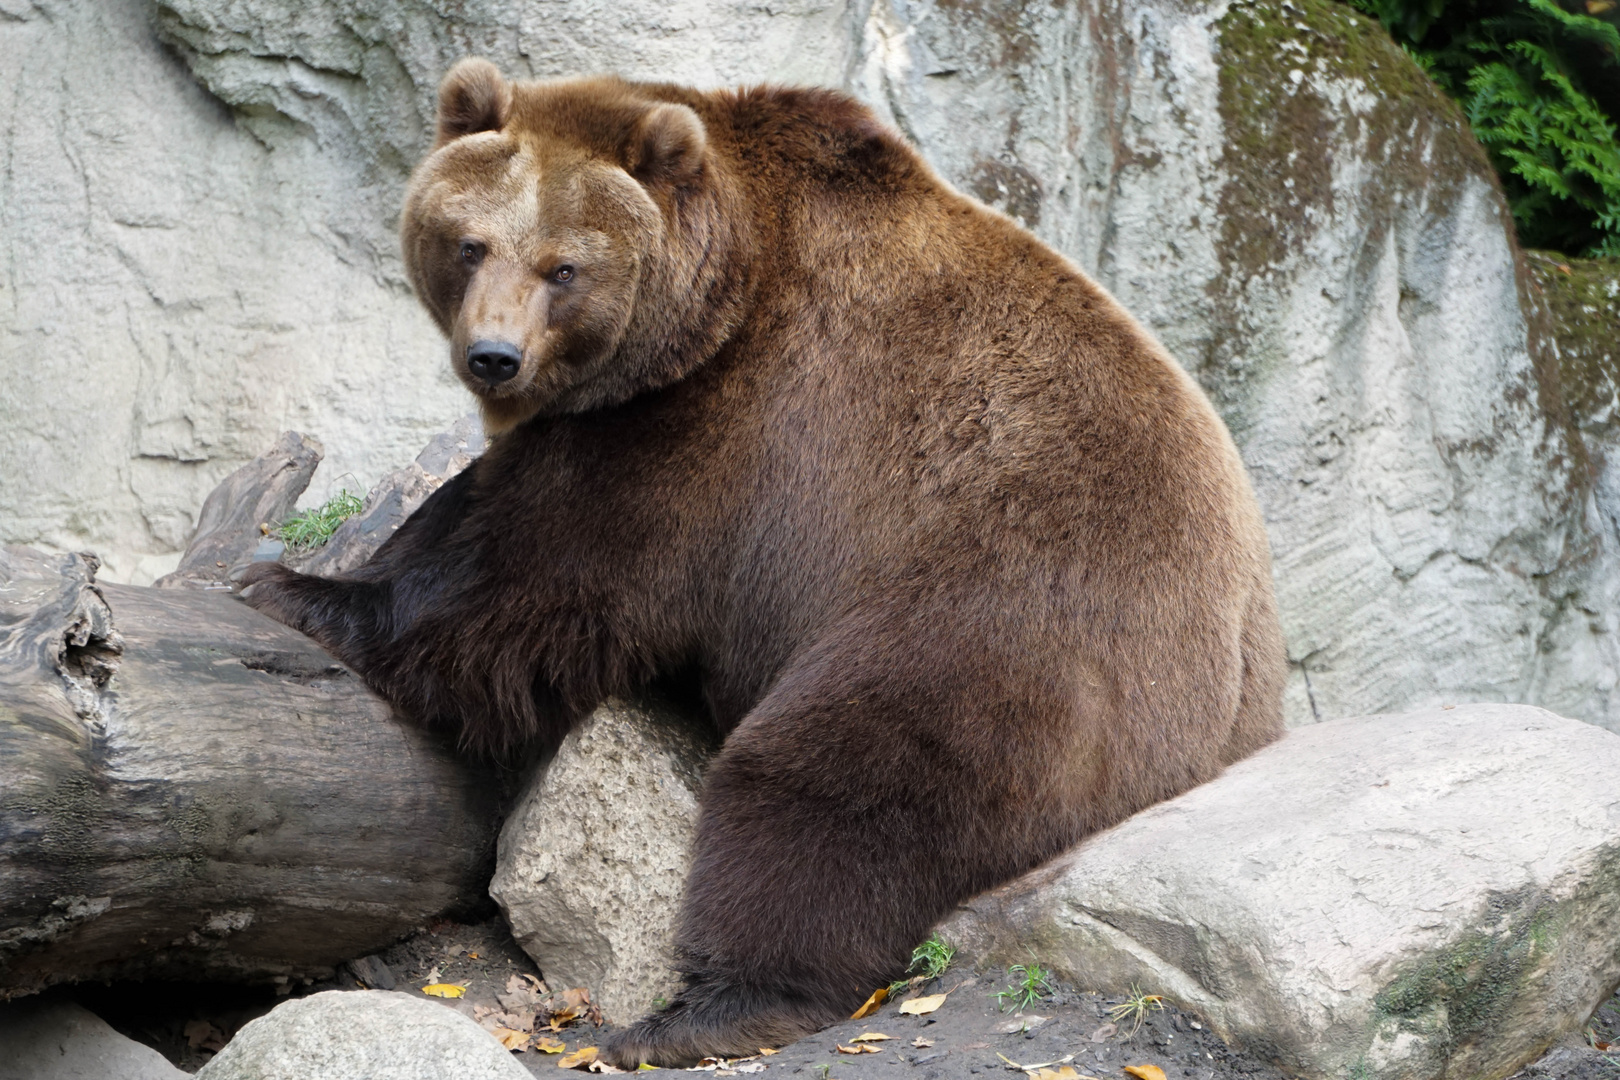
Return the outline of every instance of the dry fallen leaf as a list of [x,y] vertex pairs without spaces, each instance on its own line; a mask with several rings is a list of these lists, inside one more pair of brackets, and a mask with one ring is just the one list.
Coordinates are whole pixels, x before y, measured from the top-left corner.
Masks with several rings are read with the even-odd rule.
[[427,995],[442,998],[453,999],[462,997],[465,993],[466,987],[462,985],[447,983],[434,983],[422,987],[422,992]]
[[566,1045],[563,1041],[544,1036],[535,1037],[534,1048],[548,1054],[559,1054],[565,1051]]
[[558,1068],[569,1069],[589,1065],[596,1060],[598,1047],[589,1046],[581,1047],[574,1052],[561,1057],[558,1061]]
[[183,1033],[189,1046],[194,1049],[203,1049],[218,1052],[225,1044],[226,1040],[224,1034],[213,1024],[205,1020],[193,1020],[184,1024]]
[[530,1033],[506,1027],[495,1027],[491,1033],[509,1050],[526,1050],[530,1037]]
[[599,1009],[591,1002],[588,988],[579,987],[564,991],[556,997],[556,1003],[551,1007],[548,1017],[548,1024],[553,1031],[560,1031],[563,1026],[583,1017],[595,1025],[600,1027],[602,1019]]
[[761,1047],[759,1053],[763,1056],[771,1056],[779,1053],[780,1051],[776,1049]]
[[889,995],[887,987],[875,990],[862,1006],[852,1015],[850,1019],[863,1019],[876,1012],[887,999]]
[[853,1043],[884,1041],[890,1040],[894,1037],[878,1032],[865,1032],[849,1040]]
[[590,1063],[587,1070],[593,1073],[610,1074],[621,1074],[627,1071],[598,1060]]
[[[934,1041],[919,1036],[912,1041],[911,1045],[916,1048],[928,1048],[934,1046]],[[988,1044],[979,1044],[982,1046]]]
[[1145,1065],[1125,1066],[1123,1071],[1141,1080],[1167,1080],[1166,1075],[1160,1067],[1150,1064]]
[[1047,1068],[1038,1070],[1032,1074],[1034,1080],[1078,1080],[1080,1075],[1076,1069],[1071,1066],[1066,1065],[1056,1069]]
[[938,994],[912,999],[902,1003],[899,1010],[901,1014],[910,1015],[924,1015],[935,1012],[944,1002],[949,994]]
[[874,1053],[881,1052],[881,1047],[872,1046],[868,1043],[857,1043],[851,1046],[846,1046],[842,1044],[835,1044],[837,1052],[845,1054],[858,1055],[864,1053]]

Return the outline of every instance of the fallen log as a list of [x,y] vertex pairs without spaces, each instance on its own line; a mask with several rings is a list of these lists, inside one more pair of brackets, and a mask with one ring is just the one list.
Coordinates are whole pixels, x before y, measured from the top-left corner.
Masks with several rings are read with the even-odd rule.
[[58,982],[118,978],[220,978],[286,981],[328,973],[334,964],[384,946],[443,912],[484,902],[501,806],[499,777],[461,758],[439,738],[399,719],[354,676],[307,639],[238,603],[223,590],[149,589],[95,583],[95,559],[7,548],[0,552],[0,998],[20,996]]

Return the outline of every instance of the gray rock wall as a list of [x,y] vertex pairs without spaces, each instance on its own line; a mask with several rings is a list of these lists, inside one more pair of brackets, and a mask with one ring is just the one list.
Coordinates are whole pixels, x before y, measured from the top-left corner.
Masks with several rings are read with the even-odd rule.
[[0,396],[0,539],[101,549],[115,575],[166,570],[209,486],[289,427],[313,433],[330,449],[315,498],[347,471],[362,491],[463,410],[434,333],[407,294],[392,236],[400,185],[425,141],[437,76],[456,56],[483,52],[516,76],[617,71],[711,85],[766,79],[847,86],[899,125],[951,181],[1019,218],[1109,286],[1200,378],[1236,433],[1269,523],[1292,666],[1290,721],[1476,699],[1530,701],[1615,728],[1615,525],[1592,508],[1589,448],[1567,418],[1549,350],[1523,316],[1524,277],[1491,172],[1456,113],[1374,26],[1329,0],[1264,3],[1090,0],[999,6],[961,0],[677,0],[466,0],[449,16],[425,1],[158,0],[0,1],[0,53],[9,72],[0,195],[0,324],[8,380]]

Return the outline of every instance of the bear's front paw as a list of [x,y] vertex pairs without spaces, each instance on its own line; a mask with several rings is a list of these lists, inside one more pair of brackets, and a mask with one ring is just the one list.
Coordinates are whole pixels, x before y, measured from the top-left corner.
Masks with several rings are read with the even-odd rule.
[[254,608],[287,625],[301,628],[298,621],[302,606],[292,602],[293,584],[304,576],[278,563],[265,561],[252,563],[233,571],[230,575],[233,594]]

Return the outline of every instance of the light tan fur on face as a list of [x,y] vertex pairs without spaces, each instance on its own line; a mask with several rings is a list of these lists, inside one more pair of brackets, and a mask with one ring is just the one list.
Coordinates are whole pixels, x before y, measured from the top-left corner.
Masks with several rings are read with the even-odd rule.
[[[495,132],[482,132],[453,141],[428,158],[413,178],[405,231],[406,246],[418,245],[413,267],[433,268],[417,275],[416,285],[449,338],[452,368],[478,400],[487,430],[497,434],[557,404],[608,360],[619,342],[634,307],[640,271],[658,243],[662,219],[657,205],[623,169],[594,159],[573,147]],[[468,347],[483,339],[519,345],[524,356],[517,376],[491,387],[468,369]],[[459,246],[468,240],[484,246],[482,262],[470,272],[460,264]],[[573,267],[573,280],[561,286],[550,279],[561,266]]]

